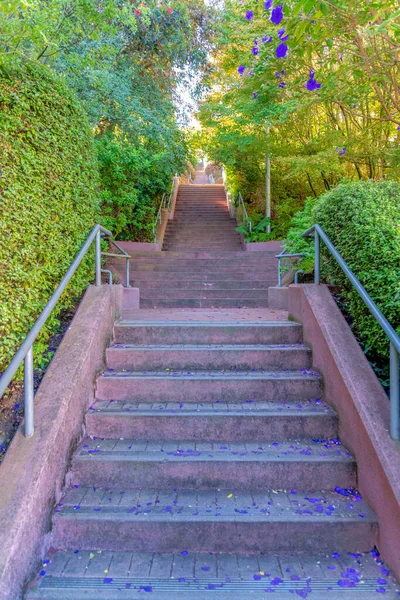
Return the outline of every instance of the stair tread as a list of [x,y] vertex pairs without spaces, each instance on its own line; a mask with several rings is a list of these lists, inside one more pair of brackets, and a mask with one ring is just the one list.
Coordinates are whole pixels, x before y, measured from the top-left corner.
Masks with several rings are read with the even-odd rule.
[[208,491],[150,490],[111,488],[97,488],[81,486],[77,489],[73,487],[69,489],[61,500],[55,514],[56,518],[68,517],[98,520],[120,519],[134,521],[140,520],[151,521],[210,522],[216,521],[263,522],[268,516],[268,521],[314,522],[325,521],[376,522],[376,516],[361,497],[356,490],[308,490],[304,491],[292,490],[285,491],[269,490],[255,492],[227,489]]
[[331,440],[298,440],[274,442],[227,442],[163,441],[151,442],[144,440],[85,438],[79,447],[75,456],[75,460],[87,460],[91,461],[100,460],[112,461],[117,460],[141,462],[203,462],[230,462],[234,461],[247,462],[326,462],[354,463],[354,459],[348,451],[335,439]]
[[146,344],[142,345],[138,344],[120,344],[114,343],[109,346],[109,348],[124,350],[139,350],[143,351],[164,350],[192,350],[201,351],[220,350],[235,351],[239,350],[257,351],[261,350],[268,351],[284,350],[289,352],[297,350],[310,351],[309,347],[300,343],[296,344],[284,344],[280,345],[256,344],[170,344],[166,345],[160,344]]
[[216,380],[225,379],[256,380],[268,380],[273,379],[286,380],[290,379],[301,380],[320,380],[321,376],[317,373],[308,369],[298,370],[288,370],[284,371],[278,370],[237,371],[221,370],[182,370],[176,369],[169,371],[135,371],[131,370],[115,371],[110,370],[103,373],[100,377],[105,378],[124,378],[169,379],[174,378],[195,380],[196,379],[211,379]]
[[301,401],[291,400],[268,402],[254,402],[256,401],[237,403],[218,402],[212,403],[189,403],[167,402],[148,403],[117,401],[96,401],[90,409],[93,413],[130,415],[166,417],[177,416],[217,416],[221,417],[254,415],[261,416],[290,416],[294,414],[300,418],[309,417],[315,415],[326,414],[330,416],[336,414],[333,409],[319,399],[309,399]]
[[132,319],[122,318],[114,324],[119,327],[146,327],[151,326],[160,327],[167,327],[174,328],[183,326],[191,328],[214,328],[218,327],[231,328],[245,328],[250,327],[259,329],[260,328],[270,328],[274,327],[301,328],[301,325],[295,322],[283,320],[253,321],[197,321],[193,321],[174,319],[173,321],[163,320],[148,320],[142,319],[138,320]]
[[100,552],[94,550],[57,551],[48,556],[43,563],[42,575],[38,582],[38,589],[28,591],[28,598],[58,598],[62,589],[69,595],[62,598],[72,600],[106,598],[110,600],[117,598],[141,599],[149,591],[151,598],[170,600],[189,597],[199,600],[212,597],[218,592],[218,600],[242,599],[265,600],[267,589],[273,591],[283,600],[297,597],[322,599],[343,600],[344,594],[369,600],[377,597],[378,588],[390,600],[398,597],[396,583],[374,551],[356,554],[335,552],[334,546],[330,553],[260,554],[253,556],[239,554],[205,553],[188,552],[184,550],[174,553],[134,552]]

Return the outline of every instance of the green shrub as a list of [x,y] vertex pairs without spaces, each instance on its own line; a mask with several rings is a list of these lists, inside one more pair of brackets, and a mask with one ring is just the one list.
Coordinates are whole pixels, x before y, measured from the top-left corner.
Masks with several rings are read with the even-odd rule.
[[[47,67],[28,61],[20,62],[13,56],[12,60],[3,60],[0,65],[0,304],[2,308],[0,324],[0,371],[4,369],[47,302],[70,265],[75,254],[97,220],[96,190],[97,184],[97,162],[90,128],[86,116],[73,95],[59,77],[55,77]],[[87,285],[90,267],[87,263],[77,272],[49,321],[35,348],[36,357],[44,350],[46,336],[57,322],[57,314]]]
[[[284,244],[284,248],[291,254],[300,253],[308,254],[298,264],[298,268],[303,270],[308,273],[312,271],[314,267],[314,254],[313,243],[311,239],[302,237],[303,233],[313,225],[313,209],[316,203],[316,199],[310,196],[306,201],[303,209],[295,214],[291,221]],[[291,263],[288,259],[284,264],[289,268]]]
[[[400,184],[393,181],[363,181],[342,184],[316,199],[308,199],[303,211],[297,213],[292,221],[284,247],[291,252],[309,252],[309,256],[301,262],[301,268],[310,273],[314,267],[314,252],[312,239],[303,239],[300,234],[316,223],[321,226],[382,312],[392,325],[400,334]],[[353,329],[362,344],[367,355],[378,370],[386,370],[389,347],[387,338],[347,278],[321,242],[321,248],[323,257],[321,274],[325,281],[335,283],[342,288],[343,307],[351,316]]]
[[99,164],[101,192],[100,196],[102,216],[101,220],[102,224],[111,229],[120,240],[126,240],[142,242],[153,242],[152,226],[163,192],[169,192],[175,172],[180,170],[184,167],[185,155],[183,145],[182,151],[176,155],[167,147],[163,150],[151,148],[121,139],[108,133],[96,140]]
[[[341,185],[320,197],[313,211],[313,221],[321,226],[344,259],[388,320],[400,332],[400,184],[393,181],[365,181]],[[322,244],[324,258],[323,275],[341,286],[353,321],[353,327],[363,343],[367,352],[372,351],[387,357],[389,353],[389,346],[387,338],[374,318],[369,312],[361,298],[351,285],[334,259],[330,259]]]

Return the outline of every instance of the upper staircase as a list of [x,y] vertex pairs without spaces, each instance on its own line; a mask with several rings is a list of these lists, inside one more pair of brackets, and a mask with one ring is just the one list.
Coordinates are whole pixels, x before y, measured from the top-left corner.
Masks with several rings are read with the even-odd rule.
[[240,236],[235,230],[237,223],[230,215],[223,185],[179,185],[174,218],[168,221],[161,252],[133,252],[130,285],[140,289],[140,299],[142,308],[252,308],[268,306],[268,287],[276,285],[277,273],[276,247],[263,252],[244,252]]
[[180,185],[177,196],[174,219],[169,221],[164,239],[163,250],[174,251],[220,250],[227,251],[238,251],[242,250],[240,235],[235,230],[237,224],[235,219],[230,216],[223,185],[209,185]]

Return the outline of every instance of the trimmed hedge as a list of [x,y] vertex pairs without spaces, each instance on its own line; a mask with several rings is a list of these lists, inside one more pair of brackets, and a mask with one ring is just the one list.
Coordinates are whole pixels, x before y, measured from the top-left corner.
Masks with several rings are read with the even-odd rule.
[[[71,92],[61,78],[54,76],[48,68],[34,62],[18,61],[15,56],[0,63],[0,302],[2,308],[0,323],[0,372],[4,369],[62,278],[79,248],[97,220],[96,190],[97,186],[97,164],[92,134],[84,112]],[[73,278],[64,296],[60,300],[35,348],[36,357],[44,350],[46,338],[57,322],[57,315],[61,309],[71,304],[71,298],[77,296],[87,284],[91,271],[88,261]]]
[[[395,181],[365,181],[342,184],[316,199],[309,199],[304,210],[295,216],[285,246],[293,252],[307,251],[311,254],[301,265],[309,273],[313,268],[313,242],[300,237],[302,233],[314,223],[318,223],[324,230],[357,277],[393,327],[400,333],[400,184]],[[324,259],[322,263],[322,274],[324,278],[337,284],[342,288],[346,307],[352,318],[352,326],[355,333],[359,338],[372,362],[389,356],[389,344],[387,338],[347,278],[321,242],[321,248]]]
[[[343,184],[321,197],[315,206],[312,214],[314,223],[319,223],[389,322],[400,332],[400,184],[395,181],[382,181],[367,181]],[[365,345],[367,352],[371,350],[383,356],[389,356],[389,344],[386,336],[359,296],[334,260],[330,259],[324,265],[325,275],[343,288],[349,311],[354,320],[354,328]]]

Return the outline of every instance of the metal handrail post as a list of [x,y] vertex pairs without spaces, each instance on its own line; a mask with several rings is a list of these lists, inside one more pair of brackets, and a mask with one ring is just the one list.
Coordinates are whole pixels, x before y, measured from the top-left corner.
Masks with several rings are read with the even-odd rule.
[[31,437],[34,432],[34,379],[33,356],[33,349],[31,345],[24,359],[24,432],[26,437]]
[[126,288],[129,288],[130,286],[130,260],[128,256],[126,259]]
[[281,257],[278,257],[278,286],[279,288],[282,287],[282,283],[281,268]]
[[314,244],[315,256],[314,279],[314,283],[318,285],[320,284],[320,237],[318,231],[315,230],[314,233],[315,233]]
[[400,440],[400,368],[399,353],[392,342],[390,345],[390,433],[392,438],[396,440]]
[[96,268],[95,285],[100,287],[101,283],[101,237],[100,232],[99,230],[96,234],[95,241],[95,262]]

